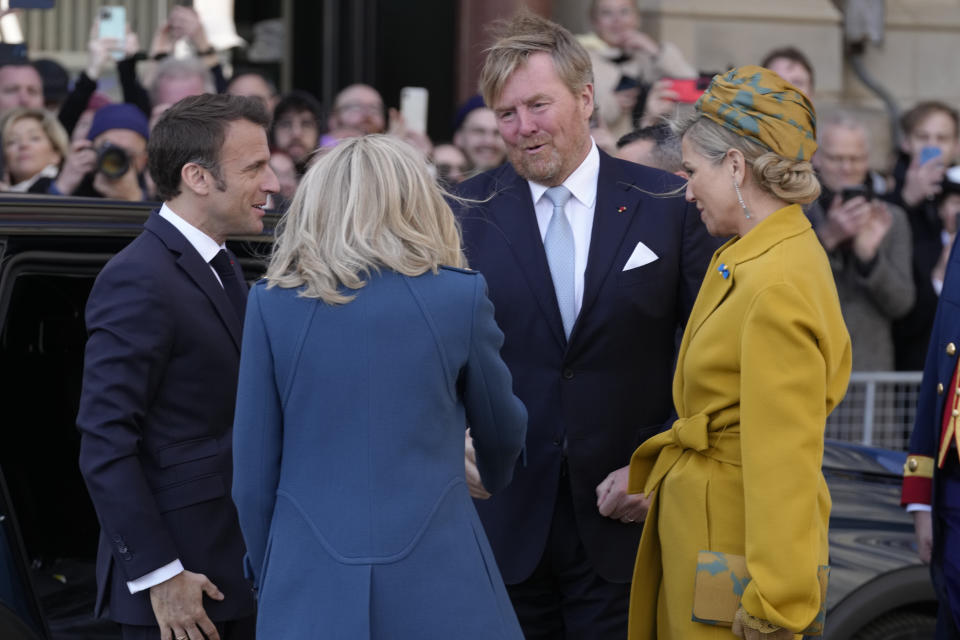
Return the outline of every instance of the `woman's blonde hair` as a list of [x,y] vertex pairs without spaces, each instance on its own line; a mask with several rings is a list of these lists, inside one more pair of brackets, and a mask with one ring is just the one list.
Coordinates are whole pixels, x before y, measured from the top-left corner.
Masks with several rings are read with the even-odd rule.
[[714,164],[720,164],[730,149],[737,149],[742,153],[747,163],[751,167],[754,181],[762,188],[787,203],[805,204],[813,201],[819,196],[821,187],[810,162],[794,160],[782,157],[756,142],[735,133],[699,113],[695,114],[677,124],[675,128],[679,136],[686,139]]
[[436,273],[441,265],[466,267],[459,227],[441,189],[429,174],[425,158],[405,142],[387,135],[369,135],[349,139],[317,157],[304,176],[279,226],[272,256],[265,276],[269,287],[303,288],[299,295],[321,299],[330,304],[346,304],[355,297],[343,288],[355,290],[364,286],[371,272],[386,268],[408,276],[417,276],[429,271]]
[[42,109],[23,107],[18,107],[5,114],[0,125],[0,136],[4,140],[9,140],[13,125],[23,119],[32,119],[38,122],[50,142],[52,147],[61,157],[61,165],[67,156],[70,148],[69,137],[64,127],[53,114]]

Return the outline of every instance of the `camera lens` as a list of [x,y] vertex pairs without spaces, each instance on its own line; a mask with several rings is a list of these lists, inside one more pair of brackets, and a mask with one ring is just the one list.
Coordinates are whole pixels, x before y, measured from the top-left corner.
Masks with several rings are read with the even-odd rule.
[[109,178],[118,178],[126,174],[130,167],[130,159],[128,153],[122,148],[114,145],[106,144],[98,152],[98,170]]
[[106,20],[107,20],[111,19],[112,13],[110,9],[103,9],[101,12],[101,19]]

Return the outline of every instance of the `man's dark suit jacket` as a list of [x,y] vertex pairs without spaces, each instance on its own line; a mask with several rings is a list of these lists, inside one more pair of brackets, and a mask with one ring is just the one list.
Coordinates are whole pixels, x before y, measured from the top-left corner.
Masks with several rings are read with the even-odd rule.
[[148,590],[131,595],[126,584],[179,558],[186,570],[205,574],[226,595],[222,603],[204,597],[204,607],[212,620],[228,620],[253,615],[255,607],[250,585],[243,577],[242,560],[245,551],[231,494],[232,470],[232,428],[242,328],[242,322],[208,264],[178,230],[155,212],[148,219],[144,232],[105,266],[94,284],[85,312],[88,332],[78,424],[81,434],[80,466],[101,524],[97,564],[97,614],[130,625],[156,625]]
[[[635,448],[667,422],[673,411],[671,388],[679,328],[685,323],[711,257],[719,242],[708,236],[696,209],[686,204],[681,195],[662,197],[683,184],[675,176],[601,154],[597,195],[581,310],[567,343],[528,184],[508,163],[462,184],[458,195],[481,202],[456,204],[469,263],[486,277],[497,321],[506,336],[502,354],[513,375],[515,392],[528,408],[527,465],[517,467],[512,484],[495,497],[476,503],[506,583],[515,584],[529,577],[542,556],[549,531],[565,452],[579,533],[595,570],[611,582],[629,582],[642,528],[599,515],[595,488],[610,472],[627,465]],[[622,271],[639,241],[659,257],[647,265]]]

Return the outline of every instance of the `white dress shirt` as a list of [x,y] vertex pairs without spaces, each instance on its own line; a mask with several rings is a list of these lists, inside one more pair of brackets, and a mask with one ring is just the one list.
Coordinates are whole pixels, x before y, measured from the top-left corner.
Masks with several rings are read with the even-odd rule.
[[[173,211],[164,202],[158,214],[173,225],[188,241],[197,251],[203,259],[209,265],[211,259],[225,246],[219,245],[209,236],[189,223]],[[146,590],[171,578],[183,572],[184,568],[180,560],[176,560],[132,581],[127,581],[127,587],[131,594]],[[212,272],[220,283],[220,279],[215,270],[210,266]]]
[[210,268],[222,286],[220,279],[210,262],[221,249],[226,249],[225,244],[218,244],[208,235],[185,220],[171,209],[165,203],[160,207],[159,215],[173,225],[188,241],[197,251]]
[[[577,169],[572,172],[562,184],[571,192],[572,196],[565,205],[564,212],[572,228],[575,253],[575,311],[578,316],[582,306],[584,291],[584,279],[590,246],[598,185],[600,158],[596,144],[591,140],[591,148],[584,160]],[[528,180],[535,209],[541,240],[545,238],[546,232],[553,213],[553,203],[543,195],[549,187]]]

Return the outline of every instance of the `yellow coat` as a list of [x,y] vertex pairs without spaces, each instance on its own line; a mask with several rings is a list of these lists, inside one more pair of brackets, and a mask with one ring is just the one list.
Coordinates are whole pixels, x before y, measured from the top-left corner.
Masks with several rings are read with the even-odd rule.
[[827,531],[831,499],[821,471],[825,418],[845,394],[851,367],[851,348],[828,259],[800,207],[793,204],[770,215],[742,238],[730,240],[715,253],[683,335],[673,386],[673,398],[679,418],[670,430],[648,440],[632,455],[629,491],[655,494],[636,560],[630,604],[630,639],[664,639],[733,638],[729,629],[691,621],[697,554],[702,549],[746,556],[751,579],[741,602],[747,613],[799,633],[811,623],[821,607],[817,568],[828,563]]

